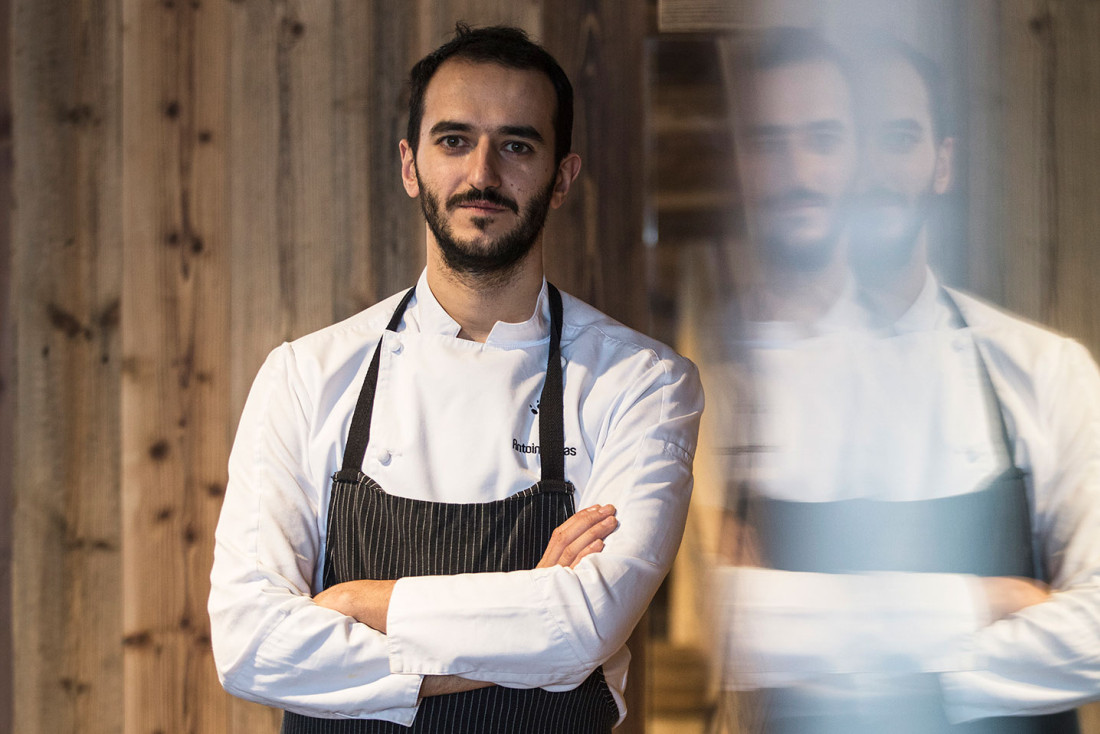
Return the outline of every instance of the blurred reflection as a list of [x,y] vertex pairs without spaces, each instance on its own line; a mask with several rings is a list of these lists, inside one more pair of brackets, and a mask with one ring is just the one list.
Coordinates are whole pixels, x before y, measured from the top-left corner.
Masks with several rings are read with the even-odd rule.
[[735,125],[754,272],[730,312],[739,314],[729,332],[714,335],[730,348],[705,365],[712,449],[726,460],[727,489],[710,592],[715,605],[716,661],[725,695],[714,724],[723,730],[785,732],[1073,732],[1078,724],[1071,708],[1097,696],[1100,665],[1100,376],[1084,348],[941,285],[928,266],[929,221],[952,182],[953,140],[936,65],[907,45],[878,40],[841,52],[810,31],[778,28],[758,36],[734,59]]

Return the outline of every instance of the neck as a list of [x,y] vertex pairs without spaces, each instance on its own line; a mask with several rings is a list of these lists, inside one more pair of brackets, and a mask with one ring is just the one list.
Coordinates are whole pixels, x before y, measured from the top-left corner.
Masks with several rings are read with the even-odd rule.
[[443,308],[460,326],[459,338],[485,343],[496,322],[521,322],[530,318],[534,312],[543,281],[541,240],[536,242],[529,253],[507,273],[479,275],[457,272],[448,267],[429,231],[427,251],[427,280],[433,295]]
[[880,319],[888,323],[894,322],[908,311],[916,301],[925,285],[927,269],[927,249],[926,232],[922,230],[909,262],[893,268],[870,269],[859,273],[859,282],[863,300],[871,311]]
[[752,321],[778,321],[810,325],[824,317],[840,298],[845,286],[847,271],[843,257],[837,257],[823,268],[808,272],[762,267],[763,277],[757,288],[750,289],[749,303],[746,307],[746,316]]

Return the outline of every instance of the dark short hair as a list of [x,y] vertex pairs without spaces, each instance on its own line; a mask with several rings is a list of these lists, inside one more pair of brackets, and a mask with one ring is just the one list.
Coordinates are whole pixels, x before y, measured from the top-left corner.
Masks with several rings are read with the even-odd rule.
[[798,27],[770,27],[762,30],[747,40],[745,60],[750,71],[764,71],[805,62],[826,61],[834,63],[847,75],[851,67],[847,57],[815,31]]
[[553,120],[555,161],[560,162],[571,150],[573,119],[573,88],[565,72],[553,57],[542,47],[531,40],[524,30],[509,26],[497,26],[474,28],[460,21],[455,27],[455,37],[426,56],[412,67],[409,79],[409,111],[406,138],[415,156],[417,151],[424,110],[424,96],[430,81],[441,65],[450,58],[480,63],[495,63],[508,68],[539,71],[549,77],[556,94],[556,106]]
[[852,65],[847,56],[815,31],[798,27],[777,26],[763,29],[747,36],[739,47],[734,59],[737,66],[734,73],[743,77],[756,73],[765,72],[797,64],[820,62],[830,63],[836,66],[848,83],[852,82]]
[[920,77],[927,91],[933,128],[933,135],[936,143],[942,143],[945,138],[953,135],[952,116],[944,76],[940,66],[932,58],[905,41],[895,36],[882,36],[874,38],[868,45],[865,55],[861,56],[861,61],[870,64],[880,63],[891,58],[898,59],[909,65]]

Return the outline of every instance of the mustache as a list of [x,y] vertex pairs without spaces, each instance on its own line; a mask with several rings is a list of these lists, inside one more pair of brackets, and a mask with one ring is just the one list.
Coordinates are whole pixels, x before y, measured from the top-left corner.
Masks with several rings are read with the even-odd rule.
[[507,208],[516,214],[520,213],[516,201],[502,194],[494,188],[489,188],[482,190],[472,188],[464,192],[451,196],[446,202],[446,208],[450,210],[464,203],[485,202]]
[[796,188],[768,197],[764,199],[764,205],[770,208],[783,208],[801,206],[829,206],[830,198],[819,192],[805,188]]

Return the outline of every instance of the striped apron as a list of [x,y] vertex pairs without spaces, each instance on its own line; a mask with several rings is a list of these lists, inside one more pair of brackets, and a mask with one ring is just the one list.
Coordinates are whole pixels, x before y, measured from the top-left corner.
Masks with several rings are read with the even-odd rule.
[[[551,336],[546,375],[539,407],[539,451],[541,459],[541,482],[503,500],[486,503],[455,504],[417,500],[389,495],[361,470],[369,438],[371,417],[379,369],[381,339],[372,359],[353,416],[341,470],[333,476],[323,577],[324,589],[351,580],[371,579],[386,580],[412,576],[515,571],[534,568],[542,557],[554,529],[575,513],[572,485],[564,478],[564,431],[560,348],[562,305],[559,291],[548,283],[551,306]],[[495,686],[422,699],[412,727],[374,719],[321,719],[285,712],[282,734],[467,734],[484,733],[607,734],[618,718],[618,710],[600,669],[596,669],[576,690],[561,692]],[[386,329],[395,331],[415,290],[410,288],[396,309]]]

